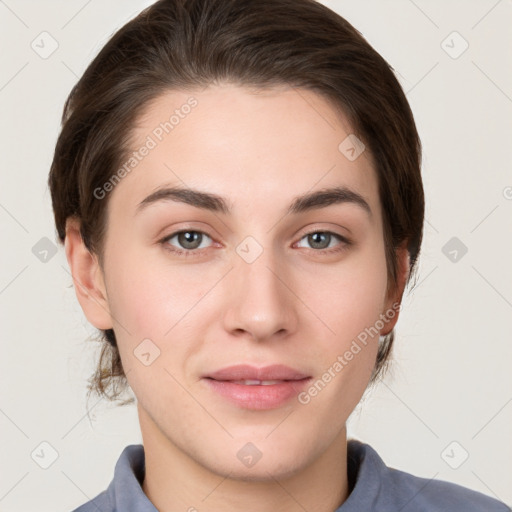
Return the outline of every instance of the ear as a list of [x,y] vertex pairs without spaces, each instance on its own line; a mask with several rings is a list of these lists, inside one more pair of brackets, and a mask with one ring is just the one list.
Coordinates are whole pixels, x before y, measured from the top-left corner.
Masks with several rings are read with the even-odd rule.
[[397,286],[388,291],[387,298],[385,304],[385,308],[382,313],[387,316],[388,320],[385,325],[380,334],[382,336],[389,334],[395,326],[398,320],[400,310],[399,307],[400,306],[410,270],[410,255],[407,246],[407,242],[406,242],[396,249],[397,263]]
[[88,321],[98,329],[108,329],[113,328],[103,274],[97,256],[91,253],[84,244],[80,231],[80,222],[77,218],[69,217],[66,222],[65,253],[72,275],[77,298]]

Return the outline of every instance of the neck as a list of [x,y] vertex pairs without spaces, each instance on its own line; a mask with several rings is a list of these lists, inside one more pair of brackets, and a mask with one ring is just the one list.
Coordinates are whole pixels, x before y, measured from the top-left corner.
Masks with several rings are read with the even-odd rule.
[[347,499],[349,492],[347,476],[347,444],[345,427],[322,453],[306,467],[297,468],[285,478],[276,478],[268,471],[268,476],[258,480],[234,479],[226,475],[216,473],[198,462],[191,453],[186,453],[166,437],[143,411],[139,411],[139,416],[144,444],[146,469],[142,489],[154,506],[161,512],[189,511],[228,512],[234,511],[259,512],[279,510],[283,512],[302,512],[306,510],[315,510],[315,512],[333,512]]

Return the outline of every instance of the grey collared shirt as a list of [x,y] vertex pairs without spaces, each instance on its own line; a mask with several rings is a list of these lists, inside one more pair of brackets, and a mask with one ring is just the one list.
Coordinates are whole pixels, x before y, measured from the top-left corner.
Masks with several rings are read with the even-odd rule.
[[[499,512],[510,512],[511,509],[501,502],[483,494],[449,482],[418,477],[402,471],[387,467],[375,450],[369,445],[354,439],[349,439],[347,447],[348,473],[349,487],[351,491],[347,499],[335,512]],[[142,490],[142,484],[145,472],[145,458],[143,445],[128,445],[120,455],[115,468],[114,477],[108,488],[92,500],[77,508],[72,512],[158,512]]]

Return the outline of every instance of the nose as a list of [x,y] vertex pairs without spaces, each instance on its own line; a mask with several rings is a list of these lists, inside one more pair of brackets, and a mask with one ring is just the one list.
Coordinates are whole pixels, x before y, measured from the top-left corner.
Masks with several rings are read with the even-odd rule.
[[231,279],[226,284],[229,297],[224,315],[224,326],[227,331],[236,336],[261,341],[285,337],[296,329],[298,319],[296,308],[299,302],[293,291],[293,286],[290,270],[286,271],[283,260],[278,261],[270,249],[265,248],[257,258],[251,262],[235,254],[234,267],[230,274]]

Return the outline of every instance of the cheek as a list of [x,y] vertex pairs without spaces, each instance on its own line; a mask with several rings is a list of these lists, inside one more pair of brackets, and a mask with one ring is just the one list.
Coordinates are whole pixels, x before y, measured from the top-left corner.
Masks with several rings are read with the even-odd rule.
[[[160,349],[160,356],[155,362],[174,368],[198,348],[195,340],[202,339],[203,330],[212,323],[205,320],[205,313],[214,315],[211,304],[207,307],[209,291],[218,279],[218,270],[213,269],[210,276],[193,265],[167,264],[162,254],[148,255],[148,251],[140,250],[136,247],[131,248],[127,245],[118,244],[124,251],[117,251],[114,247],[109,256],[111,264],[107,271],[110,309],[114,319],[114,325],[120,352],[125,368],[139,367],[139,362],[134,357],[134,353],[144,339],[150,339]],[[168,352],[172,350],[172,358]]]
[[[193,317],[191,313],[187,314],[199,299],[197,290],[201,289],[200,279],[182,271],[179,266],[172,267],[156,263],[135,248],[131,249],[127,245],[118,244],[123,247],[123,251],[112,250],[110,254],[110,267],[105,271],[108,278],[109,306],[113,319],[120,355],[127,379],[138,399],[145,403],[159,390],[154,396],[163,396],[162,386],[170,386],[176,394],[178,389],[164,369],[174,375],[186,359],[189,351],[196,350],[187,335],[187,326]],[[144,361],[145,353],[150,354]],[[172,397],[165,397],[164,401]]]
[[321,282],[316,281],[315,293],[309,296],[314,308],[329,329],[321,329],[326,335],[316,337],[315,349],[310,355],[311,360],[321,361],[322,374],[319,378],[325,378],[329,383],[314,407],[332,407],[340,417],[347,417],[359,401],[368,383],[375,364],[379,343],[379,331],[377,322],[384,311],[387,282],[387,273],[383,241],[376,240],[363,251],[359,251],[337,268],[322,276]]
[[308,293],[309,298],[315,305],[315,309],[334,332],[337,343],[342,345],[355,337],[366,328],[374,325],[384,311],[387,285],[387,271],[383,244],[376,242],[373,246],[352,255],[338,266],[331,269],[313,283],[309,282],[310,287]]
[[306,403],[309,399],[319,415],[324,414],[346,419],[357,404],[367,386],[375,364],[379,343],[379,335],[378,322],[384,306],[387,281],[386,266],[383,247],[376,246],[366,254],[360,254],[350,265],[342,266],[328,277],[324,275],[321,282],[316,281],[316,293],[309,295],[309,299],[322,320],[330,329],[321,329],[327,335],[315,336],[315,348],[308,353],[310,361],[322,362],[316,366],[322,370],[303,398]]
[[[179,317],[185,303],[189,303],[190,290],[194,290],[194,285],[184,286],[178,268],[167,267],[160,264],[154,264],[140,249],[121,243],[116,246],[124,248],[121,252],[112,247],[110,255],[110,265],[107,270],[109,297],[109,306],[115,321],[126,328],[133,337],[153,337],[157,338],[170,329]],[[125,330],[121,328],[122,333],[126,334]]]

